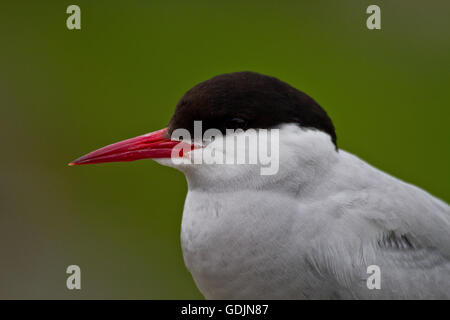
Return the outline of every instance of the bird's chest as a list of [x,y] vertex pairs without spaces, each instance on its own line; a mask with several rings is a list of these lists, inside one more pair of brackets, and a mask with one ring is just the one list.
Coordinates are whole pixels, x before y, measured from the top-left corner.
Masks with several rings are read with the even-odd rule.
[[293,242],[292,236],[297,232],[291,216],[295,211],[294,204],[287,199],[276,199],[265,193],[245,191],[237,193],[217,195],[190,191],[187,196],[183,215],[181,237],[184,258],[187,266],[191,272],[198,287],[207,298],[234,298],[257,297],[259,292],[267,294],[267,290],[279,287],[280,282],[289,281],[289,271],[286,266],[298,264],[288,259],[298,259],[301,255],[291,251],[299,249]]

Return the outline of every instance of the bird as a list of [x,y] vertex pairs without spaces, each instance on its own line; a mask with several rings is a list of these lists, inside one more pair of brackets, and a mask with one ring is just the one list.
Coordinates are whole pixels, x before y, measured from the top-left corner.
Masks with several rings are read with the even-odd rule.
[[[335,127],[327,112],[310,96],[277,78],[250,71],[243,71],[217,75],[196,85],[185,93],[176,105],[174,113],[166,128],[100,148],[68,164],[77,165],[150,159],[182,171],[187,179],[188,188],[181,220],[181,242],[184,261],[200,291],[208,299],[450,299],[450,208],[448,204],[422,189],[383,172],[356,156],[338,147]],[[261,175],[261,164],[192,163],[192,159],[202,151],[209,150],[226,156],[231,154],[223,142],[251,131],[258,133],[267,130],[277,130],[279,137],[276,143],[279,161],[276,174]],[[212,139],[193,139],[196,121],[201,121],[203,135],[211,128],[222,134]],[[191,140],[177,139],[174,134],[180,128],[191,134]],[[173,159],[178,157],[187,161],[177,164]]]

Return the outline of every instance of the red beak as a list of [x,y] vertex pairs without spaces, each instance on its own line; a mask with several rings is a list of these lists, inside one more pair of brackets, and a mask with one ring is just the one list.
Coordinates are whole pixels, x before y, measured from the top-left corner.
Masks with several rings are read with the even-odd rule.
[[[171,140],[167,134],[167,128],[165,128],[160,130],[129,139],[118,142],[104,147],[87,154],[68,164],[71,166],[75,165],[90,164],[110,162],[124,162],[150,158],[171,158],[173,149],[180,141]],[[180,148],[179,154],[176,156],[183,156],[183,148]]]

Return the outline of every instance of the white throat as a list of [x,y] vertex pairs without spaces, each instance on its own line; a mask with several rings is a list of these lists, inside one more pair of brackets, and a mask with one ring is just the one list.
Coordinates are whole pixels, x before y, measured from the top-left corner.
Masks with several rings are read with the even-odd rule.
[[[324,175],[332,163],[338,161],[338,154],[328,134],[317,130],[300,128],[295,124],[287,124],[274,128],[279,130],[279,136],[274,140],[270,141],[270,149],[277,151],[276,159],[272,157],[272,163],[237,164],[235,160],[232,164],[223,163],[217,164],[210,157],[221,157],[227,162],[231,154],[227,150],[227,140],[234,139],[240,135],[249,135],[247,131],[228,136],[217,138],[205,147],[207,152],[201,149],[194,150],[189,153],[191,164],[174,164],[171,159],[161,159],[157,161],[161,164],[175,168],[183,172],[187,178],[189,190],[203,190],[209,192],[219,192],[234,191],[246,189],[269,189],[283,187],[288,189],[291,181],[295,189]],[[256,151],[249,142],[244,145],[238,145],[238,148],[244,148],[244,153],[248,155]],[[203,152],[203,163],[199,164],[192,163],[197,153]],[[264,174],[263,168],[269,168],[274,174]],[[235,157],[238,152],[234,152],[230,157]],[[252,141],[248,138],[247,142]],[[276,146],[272,145],[275,141]]]

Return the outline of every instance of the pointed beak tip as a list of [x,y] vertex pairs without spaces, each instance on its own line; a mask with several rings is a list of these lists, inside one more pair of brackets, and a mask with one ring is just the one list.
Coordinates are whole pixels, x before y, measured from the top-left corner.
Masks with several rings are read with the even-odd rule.
[[179,141],[172,140],[166,136],[167,129],[166,128],[156,131],[132,138],[117,142],[91,152],[69,163],[68,166],[91,164],[111,162],[125,162],[149,158],[153,159],[162,158],[170,158],[174,147],[179,144]]

